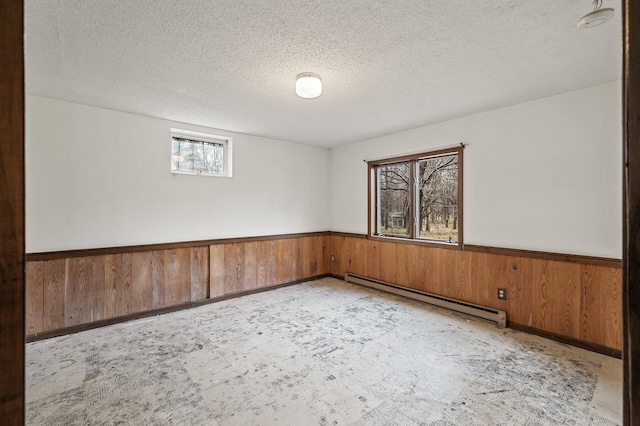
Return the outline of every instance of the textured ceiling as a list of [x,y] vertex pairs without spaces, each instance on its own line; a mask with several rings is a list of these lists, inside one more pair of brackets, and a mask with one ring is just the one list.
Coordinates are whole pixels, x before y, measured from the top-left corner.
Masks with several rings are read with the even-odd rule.
[[[26,85],[28,93],[217,128],[319,146],[331,147],[619,79],[621,74],[621,22],[619,2],[605,0],[604,7],[617,7],[615,20],[597,28],[577,30],[576,21],[591,9],[591,0],[386,0],[197,0],[183,1],[119,0],[26,0]],[[323,96],[314,100],[299,99],[294,92],[295,75],[306,70],[320,74],[324,84]]]

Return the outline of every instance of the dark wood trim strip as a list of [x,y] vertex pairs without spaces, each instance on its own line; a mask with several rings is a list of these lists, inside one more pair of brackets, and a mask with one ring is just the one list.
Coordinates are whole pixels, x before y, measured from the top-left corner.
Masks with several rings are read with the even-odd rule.
[[620,350],[582,340],[577,339],[547,331],[532,327],[508,321],[508,327],[512,329],[540,336],[552,340],[598,353],[620,359],[622,358],[622,353]]
[[[234,238],[170,243],[115,247],[36,253],[26,254],[26,261],[38,261],[77,257],[82,257],[135,252],[195,247],[223,244],[240,243],[320,236],[337,236],[351,238],[368,239],[373,241],[388,242],[452,250],[460,250],[457,245],[442,243],[436,243],[423,240],[415,240],[387,237],[369,236],[362,234],[328,231],[306,233]],[[621,259],[527,250],[465,244],[462,250],[466,251],[508,256],[529,258],[619,268],[623,267]]]
[[464,145],[460,148],[458,148],[458,215],[458,219],[457,223],[458,229],[458,244],[459,249],[464,250],[464,183],[463,179],[464,167]]
[[377,166],[390,164],[407,161],[418,160],[423,159],[428,157],[441,156],[454,153],[461,153],[464,147],[460,146],[455,146],[450,148],[440,149],[432,151],[427,151],[415,154],[405,155],[394,157],[387,158],[376,160],[367,161],[368,164],[372,166]]
[[25,387],[25,351],[24,344],[25,322],[25,233],[24,138],[24,13],[22,0],[0,2],[0,13],[1,21],[0,52],[3,59],[0,72],[0,131],[2,138],[0,145],[0,418],[3,425],[24,425]]
[[[372,174],[374,170],[375,170],[371,164],[367,164],[367,224],[368,228],[367,233],[372,235],[377,226],[377,219],[373,220],[373,224],[374,228],[372,228],[372,220],[371,216],[372,212]],[[377,184],[374,192],[377,194]],[[377,213],[375,217],[377,218]]]
[[25,256],[27,261],[37,261],[67,258],[92,256],[139,252],[161,250],[168,250],[182,248],[200,247],[213,245],[278,240],[285,239],[300,238],[327,235],[326,231],[316,232],[259,236],[219,239],[166,243],[126,246],[99,248],[33,253],[29,253]]
[[125,322],[148,317],[170,313],[193,308],[218,302],[267,291],[299,284],[328,277],[334,277],[330,274],[323,274],[316,276],[271,286],[221,296],[192,302],[130,314],[103,320],[67,327],[26,336],[26,342],[29,343],[70,334]]
[[328,230],[327,235],[331,236],[335,236],[351,238],[366,239],[368,239],[367,235],[361,234],[351,233],[341,232],[329,231]]
[[622,268],[622,262],[620,259],[597,257],[588,256],[537,251],[517,249],[494,247],[474,245],[465,245],[464,250],[466,251],[508,256],[531,258],[544,260],[574,263],[585,264],[615,268]]
[[623,420],[625,425],[640,425],[640,5],[637,1],[623,0],[622,4],[623,30],[623,180],[623,252],[622,289],[623,311]]

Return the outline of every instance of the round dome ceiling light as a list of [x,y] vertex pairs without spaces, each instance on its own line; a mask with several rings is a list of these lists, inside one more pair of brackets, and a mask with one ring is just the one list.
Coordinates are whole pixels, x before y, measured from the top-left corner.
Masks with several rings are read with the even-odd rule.
[[601,9],[602,5],[602,0],[594,0],[593,2],[594,10],[581,18],[578,22],[578,28],[589,28],[597,26],[602,24],[608,21],[613,18],[614,14],[614,9],[610,8]]
[[306,72],[297,75],[295,89],[296,93],[299,97],[307,99],[311,99],[319,97],[322,93],[322,82],[319,75],[310,72]]

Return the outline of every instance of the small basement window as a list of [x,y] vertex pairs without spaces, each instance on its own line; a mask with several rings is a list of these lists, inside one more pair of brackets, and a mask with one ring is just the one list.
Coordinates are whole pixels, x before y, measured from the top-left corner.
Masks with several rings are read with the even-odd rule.
[[212,176],[231,177],[231,148],[232,140],[228,138],[196,132],[175,129],[171,129],[172,142],[171,173],[190,174]]

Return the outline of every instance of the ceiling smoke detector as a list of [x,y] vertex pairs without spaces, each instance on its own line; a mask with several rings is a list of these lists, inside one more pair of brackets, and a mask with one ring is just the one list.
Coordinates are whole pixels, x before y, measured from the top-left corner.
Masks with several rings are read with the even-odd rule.
[[601,9],[602,5],[602,0],[594,0],[593,3],[594,10],[581,18],[578,22],[578,28],[589,28],[597,26],[602,24],[610,20],[614,15],[614,9],[608,8]]

